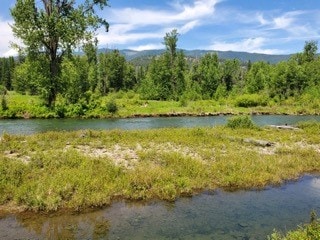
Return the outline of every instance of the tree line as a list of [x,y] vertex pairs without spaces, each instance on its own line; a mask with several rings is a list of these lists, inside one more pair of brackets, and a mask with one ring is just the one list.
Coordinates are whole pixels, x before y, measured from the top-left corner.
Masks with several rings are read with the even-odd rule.
[[[132,90],[139,93],[142,99],[151,100],[180,100],[184,98],[189,100],[210,99],[218,99],[232,95],[247,94],[262,94],[270,98],[281,100],[300,95],[307,92],[315,96],[319,96],[320,74],[320,60],[317,54],[317,42],[313,41],[306,42],[303,51],[294,55],[287,61],[280,62],[276,64],[270,64],[266,62],[242,63],[235,59],[222,60],[214,53],[209,53],[191,62],[187,58],[182,51],[177,50],[178,32],[174,30],[164,36],[164,44],[167,50],[161,55],[153,58],[147,67],[135,66],[129,62],[116,50],[97,54],[97,45],[87,44],[84,48],[84,55],[70,55],[62,59],[60,76],[56,81],[56,93],[72,104],[82,100],[89,94],[95,93],[100,97],[112,92]],[[45,57],[40,55],[36,59],[26,58],[14,61],[13,57],[0,59],[0,84],[9,90],[14,90],[24,94],[39,95],[47,100],[50,83],[48,63]]]
[[[304,94],[310,97],[320,97],[320,73],[317,41],[306,41],[303,51],[294,55],[287,61],[271,64],[266,62],[242,63],[238,60],[234,59],[221,60],[216,53],[209,53],[198,59],[189,60],[177,47],[179,36],[177,29],[165,34],[163,41],[166,51],[159,56],[153,58],[147,66],[137,66],[129,62],[116,50],[98,54],[98,43],[95,37],[95,30],[102,25],[108,30],[109,25],[106,21],[97,15],[96,9],[102,9],[109,4],[107,0],[86,0],[81,5],[69,0],[44,0],[40,2],[33,0],[17,0],[15,6],[10,10],[14,20],[12,27],[14,35],[24,43],[24,47],[18,46],[19,57],[15,59],[11,57],[0,59],[0,83],[3,95],[7,90],[13,90],[21,93],[41,96],[47,106],[51,108],[56,107],[58,100],[68,104],[75,104],[81,102],[89,102],[92,96],[104,96],[112,92],[131,90],[140,94],[140,98],[147,100],[177,100],[219,99],[241,95],[252,95],[263,96],[279,101]],[[248,97],[240,105],[262,104]],[[83,55],[75,54],[73,49],[82,46]]]

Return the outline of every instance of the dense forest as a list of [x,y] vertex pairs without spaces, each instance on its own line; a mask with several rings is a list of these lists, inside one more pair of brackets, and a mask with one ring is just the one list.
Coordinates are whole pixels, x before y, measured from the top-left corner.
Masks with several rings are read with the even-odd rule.
[[[28,96],[39,96],[42,101],[43,107],[54,112],[53,117],[76,116],[83,116],[87,110],[101,108],[101,98],[105,96],[119,92],[128,92],[139,96],[140,100],[178,101],[184,106],[188,101],[205,100],[213,100],[217,101],[233,99],[235,107],[245,107],[266,106],[271,104],[292,103],[307,104],[309,109],[320,109],[320,59],[317,53],[318,47],[316,41],[307,41],[301,52],[290,56],[289,60],[273,63],[258,61],[241,62],[236,59],[219,59],[216,53],[208,53],[198,58],[187,57],[178,47],[179,33],[175,29],[165,35],[163,41],[166,50],[159,55],[153,56],[148,62],[128,61],[118,50],[98,51],[98,43],[94,36],[94,30],[103,25],[108,29],[108,23],[95,14],[94,5],[102,7],[108,5],[106,0],[98,1],[87,1],[84,5],[78,6],[69,4],[65,1],[44,1],[44,9],[38,9],[32,2],[18,1],[11,11],[15,23],[12,27],[15,35],[21,39],[27,47],[25,52],[21,51],[19,57],[0,58],[0,74],[1,116],[15,117],[8,101],[8,93],[13,92]],[[107,106],[102,106],[107,111],[113,113],[118,110],[115,102],[109,102]],[[82,54],[71,51],[80,45],[82,46]]]

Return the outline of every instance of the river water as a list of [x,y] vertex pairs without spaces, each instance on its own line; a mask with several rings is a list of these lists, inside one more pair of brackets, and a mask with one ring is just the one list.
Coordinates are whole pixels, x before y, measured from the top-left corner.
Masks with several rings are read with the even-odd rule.
[[[205,126],[207,127],[226,124],[227,119],[231,116],[212,116],[208,117],[171,117],[139,118],[117,119],[46,119],[0,120],[0,134],[6,133],[11,134],[30,134],[48,131],[59,130],[70,130],[91,129],[95,130],[114,129],[145,129],[171,127],[198,127]],[[312,121],[310,120],[320,121],[320,116],[304,116],[282,115],[258,115],[252,116],[252,120],[259,126],[268,125],[279,125],[286,124],[291,125],[303,121]]]
[[280,187],[270,187],[264,190],[259,190],[227,192],[221,190],[203,193],[189,198],[180,198],[175,203],[161,202],[151,202],[143,204],[120,202],[114,203],[111,207],[101,210],[79,214],[51,215],[35,215],[25,214],[5,216],[0,221],[0,239],[120,239],[231,239],[264,239],[276,229],[284,232],[296,228],[298,224],[309,222],[309,215],[312,210],[320,212],[320,177],[306,176],[296,182],[290,182]]

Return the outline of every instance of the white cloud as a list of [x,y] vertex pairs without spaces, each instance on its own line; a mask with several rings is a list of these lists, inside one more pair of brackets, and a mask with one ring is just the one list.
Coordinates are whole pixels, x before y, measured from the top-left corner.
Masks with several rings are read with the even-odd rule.
[[267,39],[263,38],[248,38],[250,39],[246,39],[236,42],[217,42],[213,43],[210,47],[210,49],[214,50],[227,51],[238,51],[254,53],[273,54],[279,54],[283,53],[281,50],[277,49],[272,49],[264,48],[267,42]]
[[133,8],[115,9],[111,9],[111,15],[107,17],[109,17],[111,23],[113,22],[126,24],[136,26],[141,26],[152,25],[161,26],[165,24],[175,24],[178,22],[184,23],[190,21],[201,19],[205,17],[209,16],[214,13],[215,7],[216,4],[222,0],[197,0],[191,5],[186,4],[180,5],[171,11],[167,11],[156,9],[141,9]]
[[115,24],[110,27],[110,31],[108,32],[101,30],[98,32],[98,36],[99,44],[102,45],[121,45],[128,44],[140,41],[140,40],[151,39],[158,39],[164,36],[164,32],[158,32],[154,31],[154,32],[149,31],[141,32],[134,32],[134,28],[131,26],[123,24]]
[[10,42],[14,42],[14,38],[10,25],[8,25],[13,23],[10,21],[2,20],[0,16],[0,30],[1,28],[0,35],[0,56],[8,57],[9,56],[16,55],[16,52],[10,48]]
[[262,25],[265,25],[269,23],[264,17],[262,13],[258,13],[257,15],[256,13],[256,18],[258,22]]
[[179,2],[175,2],[170,10],[152,9],[125,8],[121,9],[110,9],[106,17],[110,23],[110,33],[99,33],[99,40],[101,44],[132,44],[140,40],[162,39],[166,32],[176,28],[180,34],[184,34],[190,31],[196,27],[204,23],[206,18],[211,17],[214,13],[216,4],[222,0],[196,0],[191,4],[183,4]]
[[272,22],[274,28],[277,29],[288,29],[293,26],[300,23],[298,21],[300,15],[304,15],[306,13],[302,11],[294,11],[292,12],[287,12],[282,15],[278,17],[275,17]]
[[180,28],[178,30],[179,33],[184,34],[188,32],[193,29],[200,24],[198,20],[194,20],[194,21],[189,22],[184,25]]
[[7,51],[3,54],[3,57],[18,56],[18,51],[15,50],[15,49],[11,49]]
[[129,46],[128,49],[130,49],[138,51],[148,50],[159,49],[163,49],[164,47],[164,45],[162,44],[148,44],[144,45],[134,46]]

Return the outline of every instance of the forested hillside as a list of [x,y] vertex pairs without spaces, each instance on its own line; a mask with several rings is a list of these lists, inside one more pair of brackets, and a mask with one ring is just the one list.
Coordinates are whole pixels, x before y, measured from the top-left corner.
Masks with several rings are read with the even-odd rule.
[[[188,58],[197,59],[207,54],[218,54],[219,59],[223,60],[230,59],[236,59],[244,63],[250,61],[252,62],[263,61],[274,64],[279,62],[288,60],[292,55],[275,55],[255,53],[242,52],[228,51],[204,50],[188,50],[180,49],[177,51],[183,51],[184,55]],[[166,51],[163,49],[159,49],[138,51],[127,49],[122,49],[124,50],[119,50],[121,54],[125,57],[127,61],[134,63],[141,62],[149,62],[152,57],[158,56],[164,53]],[[105,53],[113,51],[112,49],[101,48],[103,49],[98,49],[98,53]],[[81,52],[77,54],[82,54]]]

